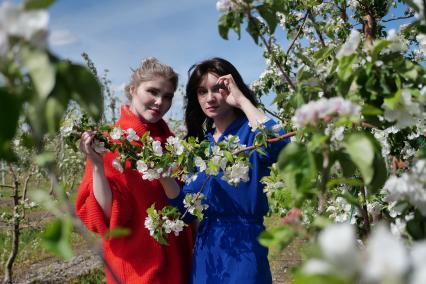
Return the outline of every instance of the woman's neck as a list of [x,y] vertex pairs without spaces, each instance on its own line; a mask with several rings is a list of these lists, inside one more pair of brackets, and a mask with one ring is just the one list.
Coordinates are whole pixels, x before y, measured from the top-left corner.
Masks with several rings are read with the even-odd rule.
[[218,139],[227,128],[235,119],[237,116],[235,112],[230,112],[229,115],[223,116],[220,117],[213,120],[215,127],[214,137],[217,142]]

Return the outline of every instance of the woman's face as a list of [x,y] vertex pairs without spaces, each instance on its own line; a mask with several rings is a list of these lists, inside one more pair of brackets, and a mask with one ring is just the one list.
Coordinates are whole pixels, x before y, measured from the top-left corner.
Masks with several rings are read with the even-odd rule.
[[160,76],[158,76],[149,81],[141,82],[137,88],[131,88],[130,92],[132,97],[131,102],[130,109],[134,114],[138,115],[141,120],[145,122],[152,123],[158,122],[170,108],[174,94],[174,89],[172,83]]
[[213,120],[227,117],[232,116],[234,112],[234,108],[227,103],[226,100],[227,94],[222,95],[219,91],[219,87],[217,84],[217,79],[220,77],[215,74],[207,73],[202,79],[197,89],[197,95],[198,101],[205,115]]

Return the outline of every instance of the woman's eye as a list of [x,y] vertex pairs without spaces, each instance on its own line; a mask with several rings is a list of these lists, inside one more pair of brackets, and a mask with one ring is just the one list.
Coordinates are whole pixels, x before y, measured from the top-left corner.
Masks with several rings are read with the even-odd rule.
[[204,89],[199,89],[198,88],[197,93],[198,96],[202,96],[206,94],[208,92]]
[[157,91],[152,89],[148,89],[148,92],[153,95],[155,96],[159,93]]

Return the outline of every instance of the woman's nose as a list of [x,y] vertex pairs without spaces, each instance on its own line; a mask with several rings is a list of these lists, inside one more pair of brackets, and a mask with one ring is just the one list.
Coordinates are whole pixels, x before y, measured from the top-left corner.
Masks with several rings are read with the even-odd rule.
[[214,98],[214,93],[212,91],[208,91],[207,96],[207,100],[208,102],[213,101],[214,101],[215,97]]
[[163,98],[160,96],[156,98],[155,101],[155,105],[160,106],[163,102]]

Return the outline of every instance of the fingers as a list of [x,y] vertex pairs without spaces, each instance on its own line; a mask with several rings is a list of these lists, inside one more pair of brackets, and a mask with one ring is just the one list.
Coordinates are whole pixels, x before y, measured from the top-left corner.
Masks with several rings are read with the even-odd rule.
[[231,84],[235,85],[235,82],[231,74],[227,74],[229,75],[220,76],[217,81],[218,86],[219,85],[223,85],[228,88]]
[[83,133],[80,142],[80,149],[84,154],[89,155],[93,153],[92,145],[96,132],[97,131],[87,131]]

